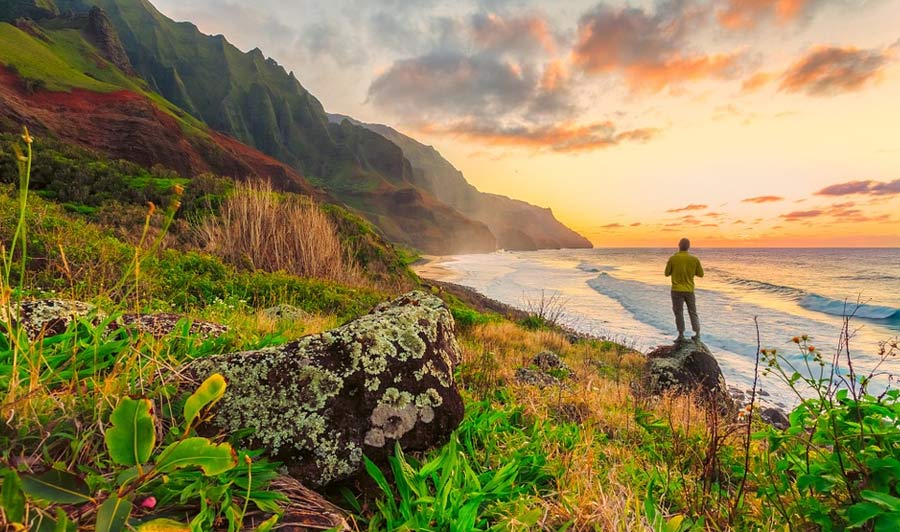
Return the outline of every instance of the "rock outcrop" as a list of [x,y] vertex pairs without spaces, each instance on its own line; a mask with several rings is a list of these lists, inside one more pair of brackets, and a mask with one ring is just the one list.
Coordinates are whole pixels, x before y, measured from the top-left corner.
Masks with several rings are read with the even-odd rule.
[[[107,318],[107,314],[88,303],[72,300],[45,299],[41,300],[24,301],[13,307],[12,312],[5,308],[0,308],[0,322],[8,323],[14,328],[21,326],[30,340],[62,334],[77,320],[86,319],[97,326]],[[210,322],[190,319],[183,315],[170,313],[150,314],[135,314],[123,315],[108,324],[108,330],[126,329],[141,334],[147,334],[160,338],[175,331],[179,323],[186,319],[190,321],[188,333],[206,338],[219,336],[229,330],[226,326]]]
[[452,374],[461,357],[451,314],[440,299],[424,292],[413,292],[378,306],[368,314],[337,329],[299,339],[279,347],[221,355],[198,360],[186,368],[188,378],[198,382],[215,372],[221,373],[229,383],[225,396],[217,405],[206,430],[232,432],[252,429],[245,444],[266,450],[270,456],[284,463],[290,474],[305,484],[319,486],[354,477],[362,468],[364,455],[378,462],[392,453],[396,441],[407,450],[423,450],[444,443],[463,418],[463,404]]
[[648,354],[643,392],[653,394],[660,394],[668,392],[687,393],[698,393],[702,399],[725,410],[729,410],[734,406],[725,381],[717,361],[707,346],[701,342],[686,340],[667,346],[659,346]]

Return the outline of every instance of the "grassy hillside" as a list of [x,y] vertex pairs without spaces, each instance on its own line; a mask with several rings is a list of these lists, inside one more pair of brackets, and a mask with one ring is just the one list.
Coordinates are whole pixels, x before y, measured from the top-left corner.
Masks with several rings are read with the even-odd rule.
[[[791,412],[791,428],[781,431],[760,423],[757,416],[724,417],[719,408],[704,408],[691,393],[650,398],[639,390],[645,358],[615,342],[571,337],[533,316],[519,322],[476,311],[445,292],[455,317],[463,358],[455,377],[466,403],[466,418],[444,447],[410,456],[398,448],[387,465],[368,467],[368,478],[341,486],[326,494],[346,509],[359,530],[607,530],[624,531],[779,530],[895,530],[900,513],[897,509],[899,391],[891,390],[878,397],[833,391],[830,381],[797,383],[818,392]],[[276,345],[356,317],[396,291],[234,268],[204,253],[167,248],[162,233],[134,244],[28,191],[30,159],[20,142],[15,156],[23,176],[0,188],[0,308],[7,309],[20,299],[51,296],[93,301],[115,317],[126,311],[173,311],[229,325],[226,335],[211,339],[192,333],[186,320],[163,338],[104,331],[107,321],[76,321],[62,334],[33,340],[5,318],[0,323],[0,522],[34,530],[124,530],[108,524],[121,507],[135,530],[237,530],[252,521],[258,530],[270,530],[298,497],[297,487],[279,478],[278,466],[252,449],[241,448],[236,433],[211,443],[185,424],[179,389],[170,378],[172,370],[197,357]],[[123,414],[122,405],[147,408],[132,419],[158,436],[158,449],[185,439],[225,451],[225,465],[193,460],[160,476],[155,469],[131,468],[113,446]],[[796,383],[774,349],[765,349],[761,362],[788,382]],[[188,191],[173,190],[156,213],[171,221]],[[274,317],[262,309],[283,302],[302,308],[287,319]],[[811,365],[823,356],[802,336],[793,340]],[[563,364],[541,369],[534,357],[545,350],[559,354]],[[885,344],[884,357],[897,353],[897,342]],[[199,389],[200,396],[212,394],[209,386]]]

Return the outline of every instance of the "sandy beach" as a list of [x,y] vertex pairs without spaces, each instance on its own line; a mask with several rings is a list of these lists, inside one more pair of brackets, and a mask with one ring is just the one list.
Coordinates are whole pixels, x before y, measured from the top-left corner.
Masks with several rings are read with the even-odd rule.
[[440,264],[451,257],[446,256],[428,255],[423,255],[419,260],[411,265],[411,269],[419,276],[425,279],[452,282],[462,277],[460,273],[453,271]]

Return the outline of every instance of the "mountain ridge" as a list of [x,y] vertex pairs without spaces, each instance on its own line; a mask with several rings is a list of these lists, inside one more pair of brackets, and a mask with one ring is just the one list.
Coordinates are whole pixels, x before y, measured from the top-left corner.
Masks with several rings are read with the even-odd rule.
[[421,187],[432,193],[438,198],[473,219],[485,223],[497,239],[499,248],[514,250],[530,250],[554,248],[593,248],[589,241],[557,220],[550,209],[498,194],[482,192],[466,180],[462,172],[455,167],[432,146],[426,145],[386,125],[366,123],[341,114],[329,114],[329,119],[337,123],[347,120],[378,133],[399,146],[413,167],[413,180]]

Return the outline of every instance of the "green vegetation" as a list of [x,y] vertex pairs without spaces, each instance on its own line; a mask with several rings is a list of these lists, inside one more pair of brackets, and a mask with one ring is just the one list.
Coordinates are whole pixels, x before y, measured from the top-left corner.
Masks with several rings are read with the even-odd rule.
[[[158,212],[141,211],[143,224],[137,237],[121,240],[93,214],[83,216],[30,192],[35,142],[25,133],[24,141],[6,143],[18,180],[0,188],[0,312],[9,313],[19,299],[52,295],[96,302],[104,310],[75,321],[60,335],[33,338],[9,320],[0,319],[0,518],[39,530],[123,530],[126,524],[136,530],[236,530],[250,522],[261,531],[276,525],[287,497],[277,490],[278,465],[239,445],[235,434],[210,439],[192,429],[225,388],[218,378],[186,388],[172,370],[201,356],[273,346],[358,316],[389,295],[385,289],[236,268],[188,246],[166,246],[168,233],[177,222],[177,201],[186,201],[193,181],[180,191],[178,178],[108,162],[88,170],[105,183],[132,183],[140,176],[146,186],[123,195],[88,187],[78,204],[131,201],[127,194],[160,194]],[[572,340],[551,325],[563,309],[543,298],[533,327],[475,311],[450,294],[443,294],[458,322],[463,359],[456,376],[467,407],[466,418],[446,446],[414,456],[397,449],[388,464],[366,464],[373,490],[357,484],[343,485],[334,500],[348,509],[362,529],[375,530],[842,530],[895,531],[900,513],[900,407],[896,390],[873,396],[866,390],[872,375],[799,373],[775,350],[762,351],[764,366],[793,386],[813,391],[790,415],[792,427],[783,431],[762,424],[756,416],[726,417],[687,396],[644,397],[631,386],[641,378],[644,357],[611,341]],[[227,324],[231,330],[216,339],[190,333],[189,317],[161,338],[108,328],[125,311],[170,310]],[[559,354],[573,371],[549,371],[561,384],[542,387],[517,381],[516,368],[529,368],[534,355],[547,349]],[[328,214],[349,228],[345,238],[378,239],[361,220],[331,207]],[[294,304],[310,314],[290,321],[269,319],[260,309],[279,303]],[[230,187],[208,175],[192,196],[196,200],[227,197]],[[60,172],[88,163],[72,153],[47,145]],[[797,342],[808,368],[822,367],[822,355],[802,337]],[[897,343],[888,343],[881,354],[886,358],[897,354]],[[391,251],[398,266],[407,261]]]

